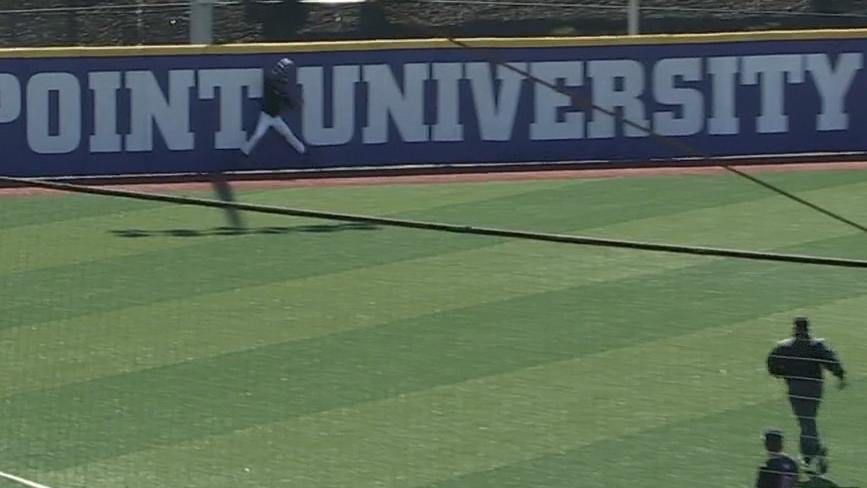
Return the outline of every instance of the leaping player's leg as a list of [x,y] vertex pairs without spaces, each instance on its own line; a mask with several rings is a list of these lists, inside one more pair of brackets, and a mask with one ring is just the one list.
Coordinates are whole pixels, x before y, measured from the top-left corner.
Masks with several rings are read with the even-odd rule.
[[271,117],[263,112],[260,116],[253,134],[244,146],[242,146],[241,151],[245,156],[248,156],[256,145],[263,138],[271,124]]
[[271,125],[279,132],[296,151],[302,154],[306,152],[306,147],[295,135],[283,119],[279,117],[274,117],[271,121]]

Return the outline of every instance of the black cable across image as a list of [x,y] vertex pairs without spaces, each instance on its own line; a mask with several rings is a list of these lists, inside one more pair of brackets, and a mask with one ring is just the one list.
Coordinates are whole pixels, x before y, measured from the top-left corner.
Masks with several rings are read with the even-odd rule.
[[40,179],[21,178],[0,176],[0,182],[16,185],[71,192],[195,206],[225,209],[230,208],[257,213],[379,225],[383,226],[455,233],[599,247],[629,249],[656,252],[729,258],[758,261],[795,263],[848,268],[867,268],[867,260],[777,253],[746,250],[647,242],[576,235],[538,232],[526,230],[455,224],[323,211],[199,198],[57,182]]

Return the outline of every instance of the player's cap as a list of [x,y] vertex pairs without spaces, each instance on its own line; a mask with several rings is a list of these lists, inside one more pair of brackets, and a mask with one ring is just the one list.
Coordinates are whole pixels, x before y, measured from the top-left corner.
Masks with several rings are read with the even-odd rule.
[[764,430],[763,437],[766,442],[782,442],[784,435],[781,429],[778,429],[773,428],[771,429]]
[[764,441],[765,449],[770,452],[778,452],[782,451],[783,447],[783,432],[778,429],[767,429],[764,433]]
[[284,83],[288,83],[290,78],[290,74],[293,70],[294,64],[290,59],[286,58],[282,58],[274,65],[271,71],[271,76],[277,80]]
[[808,318],[803,316],[798,317],[794,318],[793,323],[796,329],[800,331],[807,331],[809,328],[809,322]]

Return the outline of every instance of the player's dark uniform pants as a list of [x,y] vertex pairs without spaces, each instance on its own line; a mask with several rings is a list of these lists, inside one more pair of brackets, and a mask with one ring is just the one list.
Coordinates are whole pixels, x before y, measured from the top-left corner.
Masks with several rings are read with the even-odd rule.
[[816,419],[821,402],[823,390],[821,381],[791,381],[789,385],[789,398],[793,412],[797,419],[801,430],[800,441],[800,451],[806,457],[810,457],[821,453],[822,449]]

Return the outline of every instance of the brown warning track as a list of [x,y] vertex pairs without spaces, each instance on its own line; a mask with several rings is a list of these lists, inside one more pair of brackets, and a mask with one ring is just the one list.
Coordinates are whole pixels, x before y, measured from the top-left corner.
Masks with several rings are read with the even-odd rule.
[[[663,176],[728,174],[722,167],[681,166],[677,167],[661,167],[593,169],[546,170],[542,171],[470,172],[376,176],[330,177],[287,179],[240,180],[233,183],[236,188],[242,190],[271,189],[301,187],[329,187],[410,184],[442,184],[471,182],[588,179]],[[867,169],[867,161],[827,162],[731,166],[751,173],[766,173],[799,171],[860,170]],[[170,192],[207,190],[211,188],[208,182],[191,181],[185,182],[108,185],[117,188],[134,188],[138,191],[153,192]],[[0,188],[0,197],[47,195],[60,195],[66,192],[30,187],[18,188]]]

